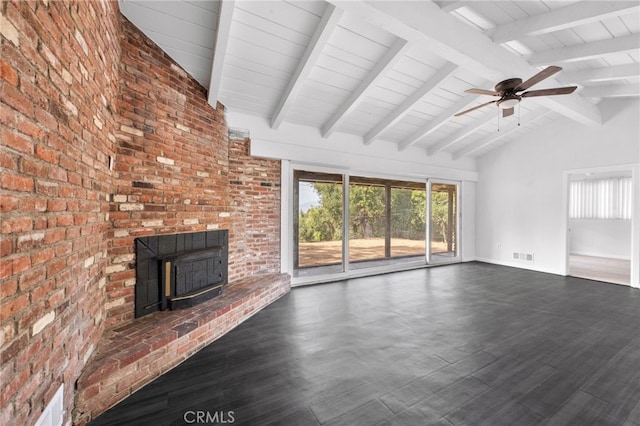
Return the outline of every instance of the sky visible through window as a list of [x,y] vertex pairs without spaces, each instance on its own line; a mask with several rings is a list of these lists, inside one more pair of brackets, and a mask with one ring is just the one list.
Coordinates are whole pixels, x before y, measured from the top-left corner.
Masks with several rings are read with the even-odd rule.
[[301,212],[307,212],[311,208],[320,205],[320,199],[317,193],[314,188],[313,183],[309,182],[304,182],[300,181],[299,184],[299,204]]

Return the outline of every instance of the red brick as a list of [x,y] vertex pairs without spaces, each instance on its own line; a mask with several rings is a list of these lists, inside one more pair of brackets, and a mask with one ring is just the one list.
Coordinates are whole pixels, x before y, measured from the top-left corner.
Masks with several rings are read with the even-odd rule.
[[35,213],[40,212],[44,212],[46,209],[46,200],[41,198],[33,197],[26,198],[20,198],[20,211],[27,212],[33,212]]
[[3,299],[0,303],[0,321],[3,321],[11,317],[15,316],[29,305],[29,299],[28,294],[22,294],[22,295],[15,297],[11,299]]
[[51,308],[55,308],[55,307],[59,306],[64,299],[65,295],[65,289],[61,289],[57,291],[50,294],[49,295],[47,302],[47,306]]
[[13,259],[9,262],[11,262],[12,274],[17,274],[21,272],[26,271],[31,265],[30,259],[28,255],[24,255],[26,256],[21,256]]
[[35,115],[33,106],[28,98],[25,96],[13,86],[4,83],[0,89],[0,96],[6,104],[12,107],[16,110],[28,117],[32,117]]
[[54,164],[58,163],[59,156],[56,152],[43,146],[37,145],[35,151],[36,157],[49,163]]
[[58,122],[54,116],[45,110],[36,108],[33,114],[38,123],[46,130],[51,132],[55,132],[59,130],[58,127]]
[[65,214],[55,217],[56,221],[56,225],[59,226],[63,227],[70,226],[74,224],[74,216],[71,214]]
[[17,392],[28,379],[30,374],[29,367],[23,369],[16,374],[12,381],[5,385],[3,385],[3,390],[0,394],[0,406],[5,406],[8,401],[14,398],[14,397]]
[[41,267],[42,268],[31,268],[29,269],[19,276],[19,286],[22,291],[29,289],[37,284],[44,282],[46,272],[45,268]]
[[4,213],[12,211],[17,209],[18,203],[18,197],[12,195],[6,194],[0,194],[0,212],[4,212]]
[[16,153],[12,153],[2,150],[0,153],[0,167],[9,170],[18,170],[18,157]]
[[34,287],[31,291],[31,303],[36,304],[44,298],[48,296],[54,288],[54,280],[46,280],[42,279],[39,286]]
[[20,170],[23,175],[27,175],[37,177],[41,177],[47,178],[49,173],[50,166],[47,164],[34,158],[30,157],[31,158],[22,158],[20,165]]
[[0,300],[8,298],[13,296],[16,294],[18,286],[17,279],[13,278],[12,279],[4,280],[0,282]]
[[104,362],[97,366],[91,366],[95,368],[91,369],[88,374],[82,375],[78,383],[80,388],[83,389],[99,383],[106,377],[118,371],[119,369],[118,363],[115,361],[110,362]]
[[19,132],[32,138],[36,141],[44,139],[45,133],[42,128],[38,126],[38,124],[30,120],[24,116],[20,114],[15,114],[16,122],[13,127]]
[[4,217],[1,224],[1,229],[3,234],[7,234],[24,232],[29,231],[33,229],[33,219],[30,217],[13,217]]
[[16,133],[3,130],[0,135],[2,139],[3,145],[21,153],[26,154],[34,154],[34,145],[32,141]]
[[[31,260],[33,266],[46,262],[52,259],[55,255],[55,251],[51,248],[45,248],[33,253]],[[45,236],[45,241],[49,241]]]
[[0,185],[3,189],[16,191],[23,192],[32,192],[34,189],[34,183],[32,178],[11,173],[7,172],[2,174],[0,178]]
[[18,74],[14,68],[3,60],[0,60],[0,78],[1,78],[8,83],[14,86],[18,86]]
[[43,347],[31,361],[31,367],[33,371],[41,371],[45,369],[48,362],[49,362],[52,350],[52,345],[46,343]]
[[47,211],[52,212],[65,211],[67,208],[67,203],[65,200],[55,199],[51,199],[47,201]]
[[[65,239],[66,232],[64,228],[57,228],[59,229],[49,230],[45,235],[45,241],[50,244],[51,243],[58,242]],[[69,252],[69,250],[72,250],[72,242],[63,242],[56,245],[54,250],[55,256],[61,256]]]
[[4,261],[0,262],[0,279],[4,279],[12,275],[12,266],[11,262],[7,261]]
[[16,365],[20,366],[24,365],[28,365],[33,358],[42,348],[42,338],[36,338],[30,342],[29,346],[22,351],[15,357]]
[[64,270],[66,265],[66,259],[62,258],[59,258],[54,260],[47,264],[47,277],[51,277]]
[[48,177],[52,180],[67,182],[68,178],[67,171],[57,167],[50,167]]

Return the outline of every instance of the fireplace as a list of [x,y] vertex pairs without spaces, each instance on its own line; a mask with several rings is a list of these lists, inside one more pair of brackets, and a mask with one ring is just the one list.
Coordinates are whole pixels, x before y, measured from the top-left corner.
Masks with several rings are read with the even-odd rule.
[[135,316],[140,317],[159,310],[186,308],[220,295],[228,281],[228,230],[142,237],[135,240],[136,254]]

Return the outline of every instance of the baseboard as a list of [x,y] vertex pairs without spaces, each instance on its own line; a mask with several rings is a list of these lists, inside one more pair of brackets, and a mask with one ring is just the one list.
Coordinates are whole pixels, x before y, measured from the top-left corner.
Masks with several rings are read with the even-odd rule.
[[476,257],[475,260],[481,262],[503,266],[511,267],[540,272],[563,276],[567,274],[553,269],[548,268],[540,267],[534,264],[522,262],[518,262],[504,261],[493,259],[478,257]]
[[607,258],[612,259],[629,261],[631,260],[630,256],[625,257],[623,256],[618,256],[607,254],[588,253],[582,252],[571,252],[570,255],[586,256],[591,257],[596,257]]

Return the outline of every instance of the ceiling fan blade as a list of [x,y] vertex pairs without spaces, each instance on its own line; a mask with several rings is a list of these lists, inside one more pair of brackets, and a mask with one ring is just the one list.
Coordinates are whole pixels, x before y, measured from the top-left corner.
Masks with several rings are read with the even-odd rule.
[[465,90],[466,93],[480,94],[485,95],[500,96],[500,94],[494,91],[490,90],[476,88],[473,88]]
[[529,88],[543,80],[562,70],[562,68],[557,66],[549,66],[522,83],[515,89],[515,93]]
[[576,90],[577,86],[567,86],[569,87],[554,88],[537,90],[525,92],[520,95],[522,97],[551,96],[549,95],[560,95],[573,93]]
[[490,104],[497,102],[497,100],[493,100],[495,101],[490,101],[473,107],[466,110],[461,111],[453,115],[456,116],[456,117],[470,112]]
[[514,107],[506,109],[504,109],[502,111],[502,117],[504,118],[510,116],[514,114]]

